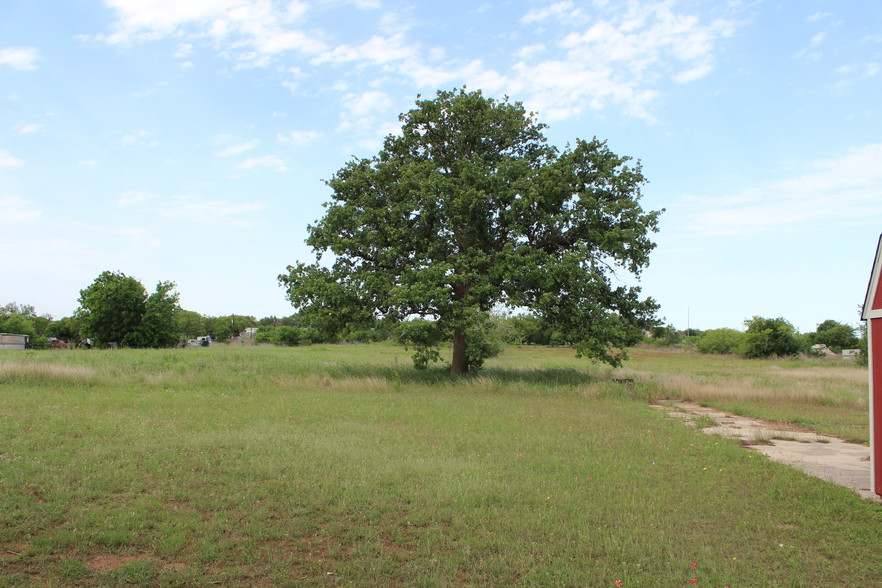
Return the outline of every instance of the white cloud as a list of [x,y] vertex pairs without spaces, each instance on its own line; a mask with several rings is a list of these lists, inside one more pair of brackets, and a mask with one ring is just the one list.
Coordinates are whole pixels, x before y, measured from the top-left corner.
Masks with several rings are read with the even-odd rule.
[[0,148],[0,168],[5,167],[20,167],[25,165],[25,161],[19,158],[14,156],[8,152]]
[[154,133],[150,131],[137,131],[135,132],[126,134],[122,138],[122,142],[123,146],[131,148],[154,148],[160,145],[160,141],[154,138]]
[[[506,92],[538,107],[542,116],[552,112],[552,118],[574,115],[588,109],[600,110],[616,104],[629,115],[653,121],[650,105],[659,94],[660,82],[692,83],[711,74],[720,39],[732,35],[736,24],[728,20],[706,21],[679,8],[673,0],[659,0],[611,2],[596,0],[589,5],[571,0],[551,1],[527,10],[520,22],[539,36],[552,22],[556,30],[514,52],[518,61],[510,66],[488,66],[483,56],[448,58],[442,49],[424,46],[407,35],[413,24],[409,10],[381,14],[379,27],[350,42],[336,43],[323,30],[306,27],[306,18],[314,11],[340,6],[340,0],[324,3],[224,0],[105,0],[118,12],[114,33],[100,40],[107,42],[130,42],[166,36],[176,37],[178,58],[189,57],[194,45],[211,45],[219,54],[232,61],[237,69],[264,68],[280,62],[283,54],[292,52],[310,60],[300,65],[319,68],[325,65],[377,68],[369,73],[377,89],[380,83],[409,82],[421,90],[464,84],[491,92]],[[340,129],[370,129],[373,121],[360,118],[371,113],[355,104],[352,89],[342,90],[345,113],[341,117]],[[300,92],[300,78],[307,76],[295,66],[292,77],[283,77],[277,82],[295,92]],[[379,2],[362,0],[354,5],[367,9],[379,8]],[[350,69],[339,77],[360,77]]]
[[79,162],[79,165],[85,167],[93,167],[98,163],[94,160],[83,160]]
[[298,146],[306,146],[311,144],[321,137],[321,133],[313,131],[289,131],[285,133],[277,133],[277,139],[280,143],[291,144]]
[[517,56],[524,59],[528,59],[547,52],[549,51],[544,43],[538,43],[522,47],[517,53]]
[[33,207],[32,203],[18,196],[12,196],[4,197],[0,196],[0,208],[3,212],[0,216],[0,223],[14,225],[28,223],[37,221],[42,216],[42,211]]
[[366,129],[374,124],[380,113],[387,114],[393,101],[387,93],[375,90],[357,94],[350,93],[344,96],[343,101],[344,111],[340,113],[341,123],[338,130],[348,130],[353,128]]
[[245,142],[230,146],[215,154],[218,157],[227,157],[240,154],[255,148],[259,144],[259,140],[251,140]]
[[207,223],[217,223],[222,222],[229,225],[238,226],[251,226],[255,223],[246,216],[263,210],[267,207],[261,203],[240,203],[225,201],[191,201],[183,197],[179,197],[170,202],[165,203],[159,207],[159,213],[163,216],[177,220]]
[[153,194],[143,191],[130,190],[123,194],[117,201],[117,206],[127,206],[155,198]]
[[816,222],[831,223],[840,222],[877,224],[882,221],[882,166],[877,165],[882,159],[882,144],[871,144],[848,151],[845,155],[833,159],[817,161],[812,164],[813,170],[798,177],[777,181],[735,194],[724,194],[713,197],[686,198],[686,224],[705,234],[749,234]]
[[283,160],[274,155],[265,155],[259,157],[249,158],[236,165],[234,169],[242,171],[250,170],[256,168],[270,168],[281,173],[288,170]]
[[[184,59],[194,51],[191,41],[204,42],[205,36],[213,39],[221,54],[237,62],[239,68],[265,67],[271,63],[273,55],[290,50],[312,55],[326,49],[326,43],[315,33],[298,30],[295,26],[310,9],[310,3],[294,1],[281,4],[268,0],[245,2],[238,0],[104,0],[118,13],[113,33],[94,35],[90,39],[113,44],[125,44],[153,40],[168,36],[183,38],[174,56]],[[184,65],[193,65],[189,60]]]
[[573,2],[569,0],[557,2],[544,7],[531,9],[528,13],[521,18],[521,22],[528,23],[541,22],[553,18],[561,20],[571,20],[582,16],[582,11],[574,6]]
[[817,49],[823,42],[826,37],[826,33],[821,32],[814,35],[810,41],[808,47],[802,49],[795,54],[794,59],[801,59],[806,57],[817,62],[823,55]]
[[39,52],[35,49],[31,48],[21,49],[0,49],[0,65],[7,65],[17,70],[25,71],[36,70],[36,62],[39,60]]
[[808,16],[806,19],[809,22],[815,22],[833,16],[833,13],[827,12],[817,12]]
[[33,124],[21,124],[16,126],[16,130],[17,134],[23,135],[35,133],[41,129],[44,126],[40,124],[31,123]]
[[115,235],[126,238],[133,244],[140,246],[146,246],[152,248],[156,248],[162,244],[162,240],[152,234],[147,230],[143,228],[132,227],[126,228],[115,229],[111,232]]
[[[650,106],[660,92],[656,88],[665,74],[678,83],[691,83],[713,72],[715,51],[720,39],[733,35],[735,25],[732,21],[719,19],[704,24],[697,16],[675,12],[673,2],[611,3],[588,27],[562,35],[558,45],[562,54],[543,56],[536,45],[524,47],[519,54],[522,59],[515,67],[516,79],[532,98],[527,100],[546,118],[553,120],[578,114],[587,108],[599,110],[616,103],[632,116],[653,121]],[[577,10],[571,2],[560,2],[528,13],[521,21],[530,23],[556,17],[564,23],[579,22],[573,12]]]
[[367,61],[376,64],[382,64],[416,57],[416,47],[407,45],[403,35],[398,34],[390,37],[373,36],[363,44],[355,46],[341,45],[316,57],[313,62],[317,64],[325,62],[339,63],[355,61]]

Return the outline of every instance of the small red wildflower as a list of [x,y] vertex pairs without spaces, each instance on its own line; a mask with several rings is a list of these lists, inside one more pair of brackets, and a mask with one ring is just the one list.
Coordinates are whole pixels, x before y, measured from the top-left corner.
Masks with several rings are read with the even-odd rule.
[[690,583],[695,584],[698,582],[697,578],[694,577],[689,579]]
[[616,585],[619,586],[623,584],[623,581],[620,579],[616,579],[615,582]]
[[691,563],[691,567],[692,569],[696,569],[697,567],[697,563],[693,563],[695,562]]

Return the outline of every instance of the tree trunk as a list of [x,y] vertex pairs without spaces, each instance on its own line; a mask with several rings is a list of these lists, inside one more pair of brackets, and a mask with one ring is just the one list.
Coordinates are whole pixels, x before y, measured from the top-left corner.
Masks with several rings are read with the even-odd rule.
[[451,375],[462,375],[468,372],[468,364],[466,356],[466,352],[467,344],[464,332],[459,328],[455,328],[453,338],[453,351],[451,367]]

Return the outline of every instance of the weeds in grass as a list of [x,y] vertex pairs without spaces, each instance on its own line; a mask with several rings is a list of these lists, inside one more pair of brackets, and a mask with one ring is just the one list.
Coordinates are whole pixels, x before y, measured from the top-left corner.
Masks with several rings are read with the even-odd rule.
[[701,415],[695,418],[693,422],[696,427],[700,429],[710,428],[719,426],[720,423],[714,418],[708,415]]

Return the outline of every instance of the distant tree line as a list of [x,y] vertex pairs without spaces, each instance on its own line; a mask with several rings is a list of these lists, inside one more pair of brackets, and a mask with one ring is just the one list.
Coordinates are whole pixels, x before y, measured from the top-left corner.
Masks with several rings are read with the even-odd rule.
[[[174,282],[159,282],[151,294],[138,280],[123,273],[105,271],[80,293],[79,306],[73,315],[56,320],[49,314],[38,314],[34,306],[12,302],[0,307],[0,331],[28,335],[33,348],[46,348],[54,341],[64,341],[72,345],[82,341],[98,347],[118,346],[137,348],[173,347],[184,341],[206,336],[221,344],[240,336],[247,328],[257,327],[254,342],[282,346],[330,343],[394,341],[413,351],[414,366],[421,369],[440,359],[440,348],[448,343],[443,327],[437,321],[414,317],[401,321],[381,320],[340,324],[326,314],[306,309],[289,316],[256,318],[248,315],[211,316],[180,308]],[[744,321],[744,331],[727,328],[679,331],[670,325],[659,324],[645,332],[636,331],[627,336],[628,340],[662,346],[687,346],[701,353],[741,355],[748,358],[781,357],[813,353],[812,345],[822,344],[835,353],[856,348],[862,350],[857,361],[865,363],[867,358],[866,325],[857,328],[832,320],[825,320],[811,333],[799,333],[787,319],[755,316]],[[470,340],[469,363],[476,368],[511,345],[571,346],[567,332],[554,323],[531,313],[510,314],[492,311],[475,318],[468,334]]]
[[698,352],[712,354],[734,354],[752,358],[785,357],[802,353],[810,355],[816,352],[812,347],[821,343],[834,353],[840,353],[845,349],[860,349],[859,361],[866,362],[867,344],[865,324],[857,328],[829,319],[818,325],[815,332],[799,333],[790,322],[783,318],[768,318],[755,316],[744,321],[745,331],[725,328],[700,331],[692,329],[688,332],[679,332],[669,325],[660,325],[649,331],[649,341],[658,346],[692,345]]
[[252,316],[234,314],[216,317],[181,309],[174,282],[159,282],[151,294],[137,279],[120,272],[104,271],[86,288],[80,291],[79,306],[72,316],[55,319],[50,314],[38,315],[34,307],[11,302],[0,308],[0,331],[28,335],[30,348],[45,348],[63,342],[70,346],[81,344],[98,347],[163,348],[176,346],[183,341],[206,335],[219,342],[228,342],[246,329],[277,319],[264,319],[263,323]]

